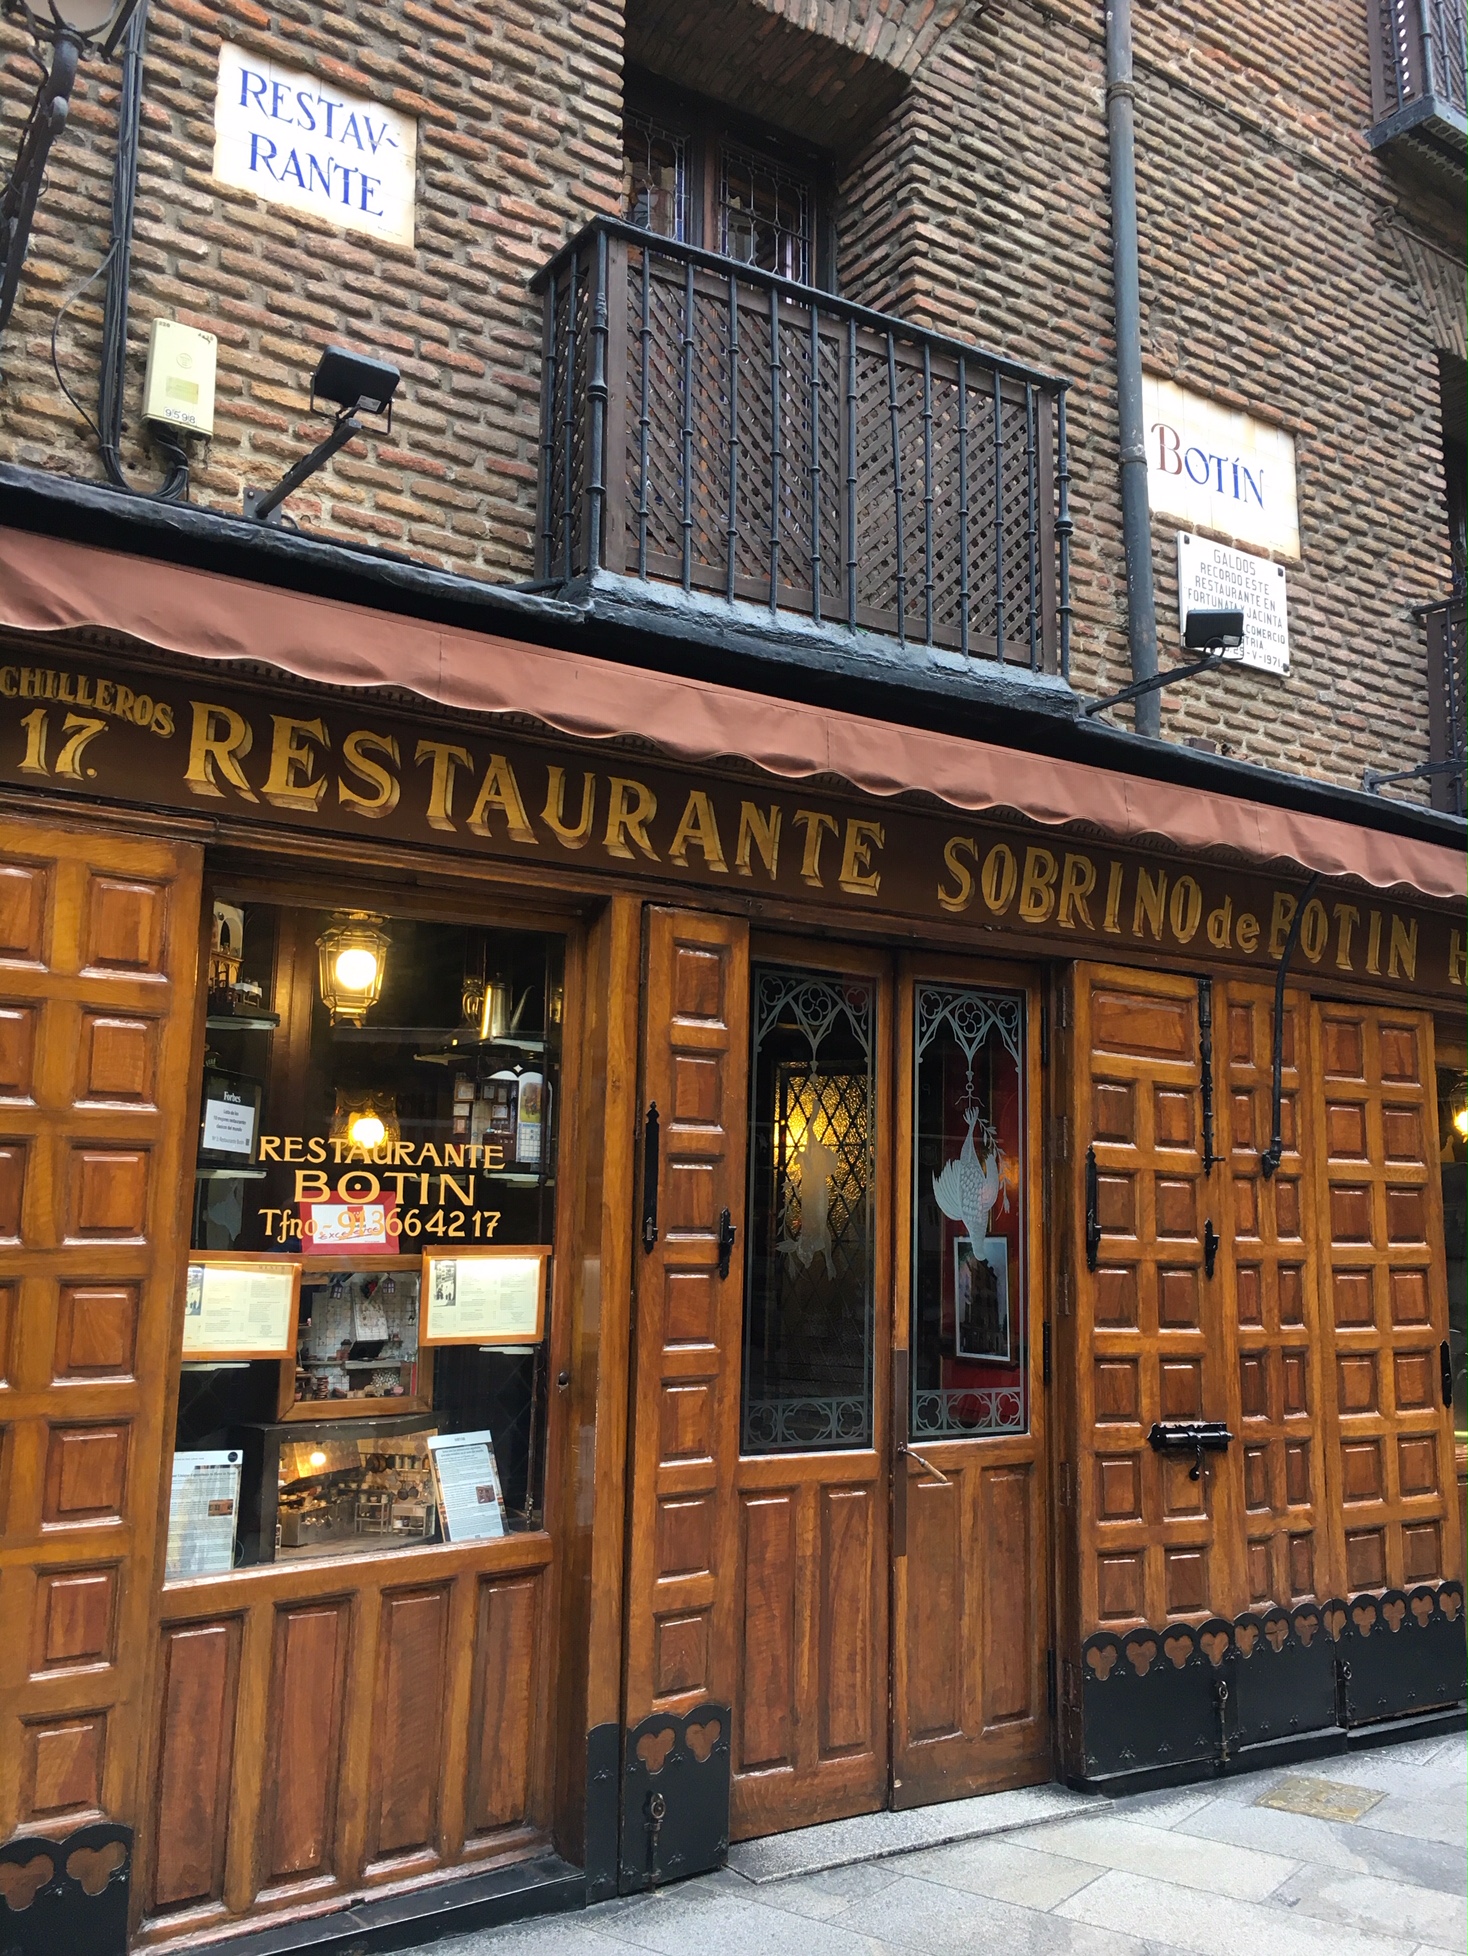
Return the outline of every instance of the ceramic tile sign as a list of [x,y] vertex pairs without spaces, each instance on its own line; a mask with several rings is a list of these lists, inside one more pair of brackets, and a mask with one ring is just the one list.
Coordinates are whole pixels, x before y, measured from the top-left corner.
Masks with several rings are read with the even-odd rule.
[[226,43],[220,48],[215,111],[214,176],[218,181],[349,230],[366,233],[382,241],[404,246],[413,244],[416,167],[416,122],[386,107],[348,93],[311,74],[282,68],[251,52]]
[[1154,513],[1174,518],[1193,529],[1208,529],[1231,541],[1296,559],[1300,553],[1293,435],[1164,380],[1144,375],[1143,398],[1150,506]]
[[1277,563],[1186,532],[1177,536],[1180,643],[1189,609],[1242,609],[1244,616],[1244,640],[1240,651],[1227,653],[1226,658],[1274,674],[1289,673],[1289,656],[1285,568]]

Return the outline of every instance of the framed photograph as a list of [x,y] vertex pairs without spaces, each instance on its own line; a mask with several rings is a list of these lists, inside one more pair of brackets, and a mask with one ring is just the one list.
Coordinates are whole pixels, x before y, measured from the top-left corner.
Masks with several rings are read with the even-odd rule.
[[420,1300],[420,1344],[531,1345],[544,1338],[548,1262],[551,1254],[549,1246],[508,1246],[462,1253],[424,1252]]
[[1005,1364],[1014,1363],[1008,1288],[1009,1243],[1003,1238],[986,1238],[976,1249],[967,1235],[960,1235],[954,1242],[954,1318],[955,1354],[959,1358]]
[[241,1360],[295,1358],[300,1281],[300,1262],[268,1257],[191,1251],[187,1270],[182,1357],[186,1360]]

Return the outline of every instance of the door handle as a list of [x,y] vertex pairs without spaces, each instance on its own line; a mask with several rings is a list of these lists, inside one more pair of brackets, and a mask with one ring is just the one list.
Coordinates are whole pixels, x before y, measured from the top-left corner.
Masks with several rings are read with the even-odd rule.
[[649,1103],[644,1124],[643,1147],[643,1199],[641,1232],[644,1251],[651,1252],[658,1239],[659,1118],[656,1101]]
[[735,1245],[737,1232],[731,1218],[731,1211],[724,1207],[720,1215],[717,1243],[718,1247],[718,1274],[721,1279],[727,1278],[730,1272],[732,1253]]
[[1085,1251],[1088,1270],[1094,1271],[1097,1267],[1101,1237],[1099,1210],[1098,1174],[1094,1146],[1087,1149],[1085,1169]]
[[1210,1280],[1214,1275],[1217,1255],[1221,1240],[1215,1229],[1211,1217],[1206,1221],[1203,1243],[1205,1274]]
[[1453,1401],[1453,1372],[1451,1348],[1449,1341],[1445,1338],[1440,1345],[1440,1367],[1442,1400],[1445,1408],[1451,1408]]
[[900,1442],[897,1450],[900,1455],[913,1461],[938,1483],[947,1486],[952,1484],[950,1478],[906,1442]]

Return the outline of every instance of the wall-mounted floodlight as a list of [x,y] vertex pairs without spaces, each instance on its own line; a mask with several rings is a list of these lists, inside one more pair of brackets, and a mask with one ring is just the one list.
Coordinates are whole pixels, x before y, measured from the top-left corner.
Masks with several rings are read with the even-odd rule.
[[392,402],[401,377],[399,369],[386,362],[338,347],[328,347],[321,357],[312,378],[311,412],[324,412],[320,403],[329,403],[339,408],[329,434],[267,493],[248,487],[244,493],[244,514],[267,525],[279,522],[279,506],[362,430],[356,415],[386,416],[385,431],[390,430]]
[[1191,650],[1226,651],[1241,648],[1244,636],[1244,615],[1242,611],[1229,609],[1215,610],[1190,609],[1185,617],[1184,648]]
[[137,0],[22,0],[22,11],[37,43],[51,43],[49,66],[41,59],[45,73],[22,131],[12,172],[0,196],[0,333],[12,314],[49,151],[68,120],[70,99],[81,56],[98,45],[106,57],[111,57],[136,8]]
[[1216,669],[1222,662],[1226,652],[1237,650],[1244,641],[1244,613],[1240,610],[1212,610],[1190,609],[1185,618],[1184,644],[1187,649],[1204,652],[1204,657],[1189,665],[1174,668],[1137,682],[1102,700],[1090,702],[1084,707],[1082,717],[1090,718],[1115,705],[1131,701],[1202,673]]

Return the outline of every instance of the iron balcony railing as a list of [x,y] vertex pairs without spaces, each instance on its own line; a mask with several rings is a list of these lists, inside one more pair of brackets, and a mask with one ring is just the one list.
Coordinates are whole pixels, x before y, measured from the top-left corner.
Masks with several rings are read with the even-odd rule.
[[1421,121],[1432,125],[1432,133],[1461,141],[1468,104],[1468,62],[1465,58],[1465,0],[1369,0],[1372,28],[1373,142],[1379,143]]
[[1468,696],[1468,663],[1465,659],[1465,596],[1461,592],[1420,612],[1426,631],[1429,691],[1429,723],[1432,764],[1443,769],[1430,777],[1433,806],[1462,816],[1465,812],[1465,768],[1468,764],[1468,739],[1465,735],[1465,700]]
[[597,219],[568,244],[533,281],[544,298],[539,576],[551,584],[602,571],[661,581],[967,654],[1069,674],[1069,514],[1064,381],[801,285],[609,219]]

